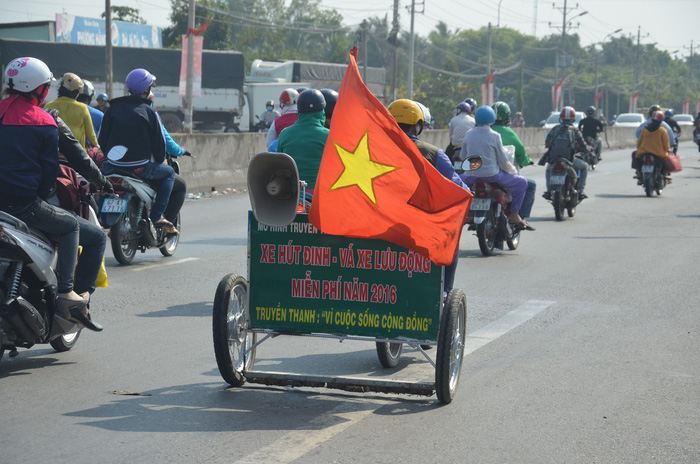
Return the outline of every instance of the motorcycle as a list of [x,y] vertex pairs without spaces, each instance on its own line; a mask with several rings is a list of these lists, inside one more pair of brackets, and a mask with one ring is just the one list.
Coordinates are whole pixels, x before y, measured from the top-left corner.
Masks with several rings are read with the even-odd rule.
[[597,154],[597,148],[600,144],[602,147],[602,141],[597,136],[596,138],[589,136],[585,137],[585,141],[588,146],[592,148],[592,150],[584,155],[584,159],[590,167],[591,170],[595,170],[595,167],[601,159],[600,155]]
[[495,248],[503,250],[503,244],[505,240],[509,250],[517,249],[520,239],[520,229],[508,222],[509,207],[512,199],[511,194],[497,184],[491,183],[481,180],[477,180],[472,187],[473,197],[470,209],[467,218],[468,230],[476,230],[480,250],[484,256],[493,255]]
[[641,181],[647,197],[652,197],[654,190],[659,195],[661,195],[663,189],[668,182],[665,176],[666,169],[663,160],[652,154],[646,153],[641,156],[638,160],[641,173]]
[[11,358],[17,355],[17,348],[30,348],[35,344],[49,344],[58,352],[68,351],[75,345],[84,326],[63,318],[56,313],[58,295],[55,268],[57,255],[54,244],[42,233],[27,226],[24,222],[5,212],[0,212],[0,360],[7,349]]
[[550,174],[550,181],[549,200],[554,207],[556,220],[561,221],[565,219],[564,212],[568,212],[568,217],[574,217],[576,211],[576,207],[581,201],[578,190],[579,175],[572,162],[565,158],[559,158],[550,162],[549,170]]
[[[138,249],[143,253],[150,248],[158,248],[162,255],[166,257],[173,256],[179,243],[179,234],[169,234],[161,227],[156,227],[148,217],[155,198],[156,190],[146,181],[134,177],[128,172],[110,174],[106,176],[112,185],[116,195],[112,197],[103,197],[100,211],[100,222],[102,227],[110,230],[110,243],[115,258],[121,265],[128,265],[132,262]],[[168,163],[172,166],[176,173],[180,173],[179,164],[168,156]],[[173,224],[178,230],[182,230],[179,212]]]

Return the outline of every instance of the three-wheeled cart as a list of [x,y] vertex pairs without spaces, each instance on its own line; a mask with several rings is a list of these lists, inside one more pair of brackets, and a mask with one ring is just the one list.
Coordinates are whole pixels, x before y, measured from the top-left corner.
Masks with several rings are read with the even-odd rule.
[[[249,215],[248,240],[248,278],[230,273],[221,280],[216,291],[213,309],[213,338],[217,364],[224,381],[238,388],[247,382],[267,385],[321,387],[357,392],[381,392],[436,396],[441,403],[450,403],[456,394],[465,345],[467,308],[465,293],[453,288],[445,298],[442,287],[442,267],[436,266],[420,254],[383,240],[351,238],[324,234],[311,225],[306,214],[298,214],[290,224],[279,227],[264,226],[251,211]],[[380,364],[386,368],[396,367],[404,344],[419,350],[435,368],[434,382],[416,382],[370,378],[309,375],[254,370],[257,346],[277,336],[300,336],[375,342]],[[435,360],[424,350],[437,345]]]

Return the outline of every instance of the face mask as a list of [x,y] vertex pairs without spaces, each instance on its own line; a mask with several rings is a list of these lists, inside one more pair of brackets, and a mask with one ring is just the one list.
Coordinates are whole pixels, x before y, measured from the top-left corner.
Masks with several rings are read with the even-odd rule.
[[272,111],[273,109],[273,107],[272,106],[268,106],[265,108],[269,111]]

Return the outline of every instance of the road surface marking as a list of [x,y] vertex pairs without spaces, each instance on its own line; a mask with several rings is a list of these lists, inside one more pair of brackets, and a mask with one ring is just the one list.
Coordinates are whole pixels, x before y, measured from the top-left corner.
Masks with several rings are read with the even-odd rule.
[[183,263],[200,259],[201,258],[191,257],[172,261],[168,261],[161,263],[149,265],[138,267],[133,268],[133,271],[142,271],[160,267],[169,266]]
[[[354,402],[350,399],[345,399],[343,403],[309,422],[309,427],[290,431],[271,444],[256,451],[235,462],[235,464],[258,464],[262,462],[289,463],[298,459],[368,416],[376,410],[374,406],[384,401],[374,399],[370,402],[362,400]],[[554,301],[529,300],[497,320],[472,333],[467,335],[464,352],[465,356],[493,341],[524,323],[555,303]],[[388,400],[385,404],[389,404],[393,400]],[[356,410],[363,407],[368,409]]]
[[554,301],[529,300],[514,310],[495,321],[467,335],[464,352],[464,357],[494,340],[514,329],[534,317],[542,311],[554,304]]

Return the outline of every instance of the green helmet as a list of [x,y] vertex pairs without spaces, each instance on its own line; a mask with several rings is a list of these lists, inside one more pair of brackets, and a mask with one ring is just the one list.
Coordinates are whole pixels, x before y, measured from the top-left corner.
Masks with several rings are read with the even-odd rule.
[[649,110],[648,114],[650,118],[651,116],[654,112],[659,111],[661,110],[659,105],[652,105],[649,109]]
[[502,101],[498,101],[493,104],[492,107],[496,115],[496,121],[505,121],[509,120],[511,113],[510,108],[508,104]]

